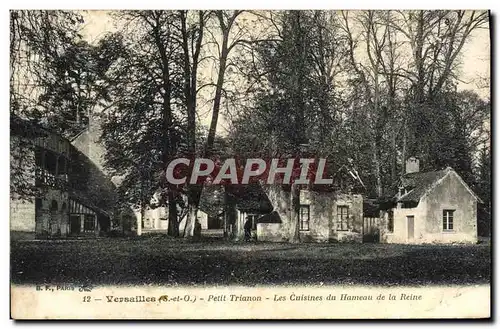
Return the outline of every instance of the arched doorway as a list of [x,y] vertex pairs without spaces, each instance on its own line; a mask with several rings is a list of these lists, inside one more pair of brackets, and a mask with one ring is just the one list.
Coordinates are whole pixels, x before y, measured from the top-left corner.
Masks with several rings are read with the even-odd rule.
[[61,233],[64,235],[67,235],[69,230],[69,218],[67,210],[67,203],[65,202],[64,201],[61,207],[60,216],[61,219],[60,224]]
[[45,225],[49,225],[48,224],[45,219],[43,205],[43,201],[42,199],[37,197],[35,200],[35,227],[36,237],[39,238],[45,238],[48,233],[48,229],[50,229]]
[[55,235],[59,232],[60,234],[59,221],[58,204],[56,200],[52,200],[50,208],[50,214],[49,229],[50,235]]

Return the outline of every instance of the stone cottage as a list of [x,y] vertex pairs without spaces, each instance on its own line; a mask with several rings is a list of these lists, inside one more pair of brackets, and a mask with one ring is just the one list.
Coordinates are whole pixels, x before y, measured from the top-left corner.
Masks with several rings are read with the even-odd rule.
[[20,178],[27,186],[21,191],[11,191],[10,212],[10,223],[11,235],[13,239],[26,238],[30,239],[86,235],[94,236],[109,229],[114,197],[114,186],[89,157],[67,139],[60,135],[33,123],[15,116],[11,116],[11,178]]
[[[148,207],[145,209],[143,219],[142,217],[140,209],[134,209],[134,215],[138,224],[138,225],[142,225],[142,229],[137,231],[137,235],[148,234],[167,234],[169,225],[168,211],[168,207],[161,206],[159,207]],[[202,230],[208,230],[208,214],[202,210],[198,209],[197,214],[197,220],[200,224]],[[186,217],[184,217],[179,224],[179,230],[182,236],[185,229],[186,223]]]
[[477,243],[477,203],[481,201],[478,197],[456,172],[450,167],[442,170],[423,172],[419,172],[419,160],[412,157],[406,161],[406,174],[401,177],[399,184],[399,191],[396,197],[396,206],[385,214],[387,226],[381,233],[381,242],[392,243]]
[[250,221],[252,234],[255,238],[260,217],[271,212],[273,208],[264,190],[258,185],[251,185],[229,186],[225,187],[227,204],[226,203],[224,212],[225,222],[224,229],[226,235],[231,237],[235,240],[244,240],[244,226],[247,221]]
[[[362,242],[363,204],[363,197],[359,194],[352,194],[329,191],[318,191],[303,189],[300,193],[299,228],[300,241],[305,242],[327,242],[332,241],[345,242],[349,241],[356,242]],[[264,187],[273,207],[273,212],[263,217],[257,221],[257,241],[288,241],[290,237],[291,213],[291,192],[279,186]]]
[[[269,185],[226,186],[226,197],[228,201],[224,210],[225,222],[225,235],[229,236],[236,240],[244,240],[244,226],[247,220],[251,220],[252,236],[258,241],[285,242],[290,240],[291,228],[292,195],[289,186]],[[318,191],[307,189],[300,190],[299,229],[300,242],[323,242],[336,241],[343,242],[347,241],[362,242],[363,204],[363,198],[360,194],[342,193],[331,191]]]
[[[146,234],[150,233],[167,234],[169,225],[169,218],[168,205],[160,205],[161,193],[159,189],[152,197],[142,216],[140,207],[133,208],[133,216],[137,226],[141,225],[142,230],[137,230],[138,235]],[[221,218],[222,206],[219,199],[224,190],[219,186],[205,186],[203,189],[199,206],[196,217],[201,227],[202,232],[211,229],[222,229],[222,222]],[[184,234],[186,223],[186,216],[184,216],[179,224],[180,235]],[[176,213],[183,214],[183,210],[178,204]],[[184,203],[188,202],[186,196],[184,196]]]

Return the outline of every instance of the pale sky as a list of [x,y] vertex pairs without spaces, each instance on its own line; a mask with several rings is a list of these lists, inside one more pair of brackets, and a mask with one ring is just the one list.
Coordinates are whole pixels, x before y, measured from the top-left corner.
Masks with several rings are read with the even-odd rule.
[[[490,98],[490,41],[489,28],[484,28],[479,30],[474,31],[468,42],[464,46],[462,53],[462,60],[460,80],[458,87],[460,90],[469,89],[473,90],[479,94],[482,98]],[[106,33],[116,31],[116,27],[114,25],[114,21],[110,15],[110,11],[98,10],[86,11],[82,12],[85,22],[84,26],[81,32],[84,38],[91,43],[95,42]],[[207,113],[201,117],[202,122],[208,125],[210,118],[210,111],[202,111]],[[225,118],[221,118],[223,122]]]
[[[469,42],[464,47],[462,51],[463,57],[462,74],[461,79],[469,83],[459,83],[459,89],[471,89],[476,91],[482,98],[490,98],[490,57],[490,30],[488,29],[475,30]],[[487,82],[487,86],[480,82],[481,78],[485,79]]]

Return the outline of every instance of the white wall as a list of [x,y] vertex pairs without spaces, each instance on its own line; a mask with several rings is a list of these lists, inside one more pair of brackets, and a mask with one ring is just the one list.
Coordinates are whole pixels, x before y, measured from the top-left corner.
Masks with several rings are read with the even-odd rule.
[[[414,208],[397,208],[393,209],[394,213],[394,226],[393,233],[386,232],[382,238],[382,242],[393,243],[420,243],[421,238],[425,232],[425,219],[427,206],[425,200],[423,200]],[[410,240],[408,237],[408,233],[407,216],[414,216],[414,238]]]

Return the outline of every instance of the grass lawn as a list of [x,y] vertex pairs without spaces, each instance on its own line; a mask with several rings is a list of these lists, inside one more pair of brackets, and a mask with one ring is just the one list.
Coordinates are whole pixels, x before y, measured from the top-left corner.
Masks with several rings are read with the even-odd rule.
[[241,285],[252,286],[266,284],[369,284],[380,285],[463,284],[490,283],[490,248],[489,244],[469,245],[422,246],[377,244],[313,244],[233,243],[216,240],[193,242],[172,239],[165,237],[144,238],[114,238],[89,240],[35,241],[12,241],[11,246],[11,281],[18,284],[29,283],[61,283],[99,285],[118,284],[207,285]]

